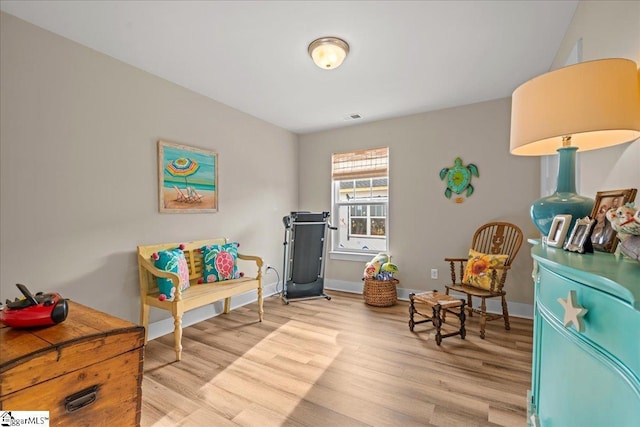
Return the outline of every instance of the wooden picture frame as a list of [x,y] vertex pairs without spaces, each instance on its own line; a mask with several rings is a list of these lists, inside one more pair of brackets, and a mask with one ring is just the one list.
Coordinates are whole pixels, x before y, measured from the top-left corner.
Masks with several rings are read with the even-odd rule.
[[216,152],[160,140],[158,140],[158,173],[159,207],[160,213],[212,213],[218,211],[218,158]]
[[564,243],[571,221],[572,215],[567,214],[565,215],[556,215],[553,220],[546,242],[548,246],[557,247],[562,247]]
[[594,225],[596,221],[587,216],[576,221],[570,236],[564,246],[564,250],[581,253],[593,252],[593,248],[591,243],[590,236]]
[[635,200],[637,189],[633,188],[629,189],[604,191],[597,192],[595,202],[590,217],[596,220],[591,239],[594,250],[614,253],[618,244],[617,233],[612,227],[605,215],[606,211],[610,209],[622,206]]

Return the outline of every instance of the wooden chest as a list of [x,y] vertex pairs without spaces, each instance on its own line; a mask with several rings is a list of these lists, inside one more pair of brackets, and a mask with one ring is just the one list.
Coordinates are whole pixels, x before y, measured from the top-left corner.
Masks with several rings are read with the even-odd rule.
[[143,368],[144,328],[70,301],[68,316],[64,322],[50,327],[20,330],[7,327],[0,327],[0,411],[15,410],[49,410],[50,426],[110,426],[116,424],[120,426],[137,426],[140,422],[141,400],[141,387]]

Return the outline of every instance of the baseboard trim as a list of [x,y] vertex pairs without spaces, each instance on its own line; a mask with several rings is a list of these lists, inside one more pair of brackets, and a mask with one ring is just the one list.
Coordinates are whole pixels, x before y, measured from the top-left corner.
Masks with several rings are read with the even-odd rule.
[[[363,294],[364,282],[353,282],[325,279],[325,288],[345,292]],[[515,317],[533,319],[533,305],[518,302],[508,301],[509,315]],[[494,313],[501,313],[502,309],[500,299],[486,299],[487,307],[487,312]],[[400,300],[408,301],[410,293],[418,293],[426,291],[420,290],[401,288],[397,288],[398,298]],[[452,293],[452,295],[463,297],[463,294]]]
[[[187,327],[202,321],[216,316],[223,313],[223,300],[209,305],[186,312],[183,316],[182,323],[183,327]],[[363,282],[353,282],[329,279],[325,279],[325,289],[358,294],[363,294]],[[173,318],[172,317],[149,324],[148,339],[151,340],[167,334],[172,333],[174,329]],[[509,312],[510,316],[531,319],[533,318],[533,305],[516,302],[508,301]],[[257,300],[257,291],[252,291],[238,296],[232,297],[231,302],[231,309],[250,304]],[[280,283],[275,282],[269,284],[263,285],[263,297],[266,298],[279,292]],[[417,290],[402,288],[398,288],[398,300],[409,301],[409,294],[424,292],[424,290]],[[501,307],[499,299],[489,299],[487,302],[487,311],[493,313],[501,313]]]

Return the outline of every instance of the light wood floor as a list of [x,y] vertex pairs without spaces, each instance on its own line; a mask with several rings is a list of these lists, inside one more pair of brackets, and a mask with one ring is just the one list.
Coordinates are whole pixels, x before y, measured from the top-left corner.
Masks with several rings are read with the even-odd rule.
[[[488,323],[486,340],[479,339],[478,316],[467,319],[467,337],[462,341],[459,336],[446,338],[438,348],[431,324],[417,325],[414,334],[408,329],[408,302],[400,301],[394,307],[378,308],[365,305],[361,295],[329,291],[332,300],[319,299],[293,302],[287,306],[276,296],[265,299],[265,315],[262,324],[257,321],[257,304],[252,304],[184,329],[182,362],[174,362],[173,334],[149,342],[145,350],[142,415],[142,426],[433,426],[526,426],[526,395],[531,381],[532,320],[512,318],[510,332],[498,320]],[[457,319],[449,315],[447,328],[454,331]]]

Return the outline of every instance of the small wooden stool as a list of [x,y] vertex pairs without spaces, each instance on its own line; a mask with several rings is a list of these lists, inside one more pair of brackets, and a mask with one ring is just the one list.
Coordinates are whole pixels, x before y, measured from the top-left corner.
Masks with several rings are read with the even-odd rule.
[[[410,303],[409,312],[410,316],[409,325],[410,331],[413,332],[416,324],[428,322],[432,322],[436,329],[436,342],[439,347],[442,339],[451,336],[460,335],[461,339],[465,339],[466,334],[465,325],[465,301],[462,299],[457,299],[448,295],[440,293],[435,291],[417,294],[413,293],[409,294]],[[455,332],[444,334],[441,333],[441,328],[443,321],[443,315],[447,312],[451,313],[460,319],[460,329]],[[415,302],[422,303],[426,305],[432,309],[432,316],[428,316],[419,312],[415,307]],[[425,320],[417,321],[414,320],[414,313],[426,318]],[[456,310],[452,309],[459,308]]]

